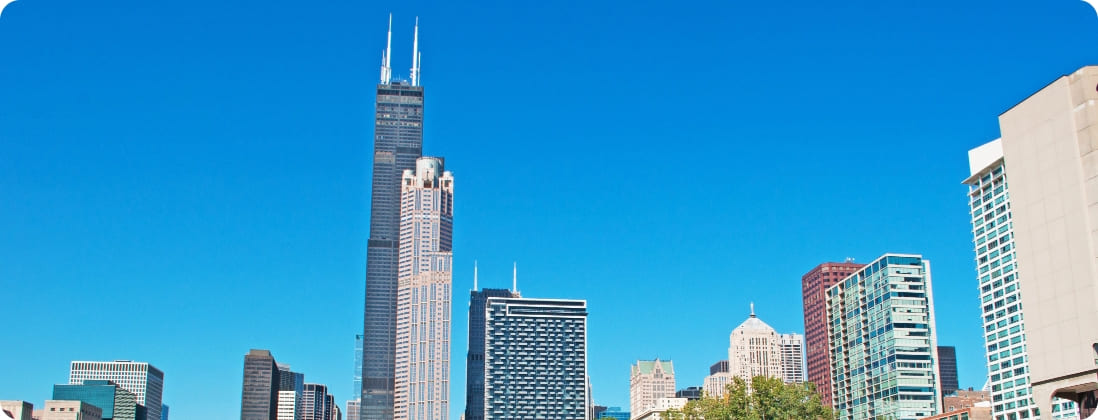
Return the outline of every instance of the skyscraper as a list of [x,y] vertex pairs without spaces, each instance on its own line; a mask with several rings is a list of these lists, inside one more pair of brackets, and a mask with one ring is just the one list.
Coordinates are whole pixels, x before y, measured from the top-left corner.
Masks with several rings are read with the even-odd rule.
[[785,383],[800,383],[804,382],[803,354],[804,340],[803,335],[795,334],[781,334],[779,337],[779,345],[781,357],[782,378]]
[[301,420],[331,420],[333,413],[334,400],[328,393],[327,385],[309,383],[304,384],[302,410]]
[[730,335],[730,345],[728,351],[730,376],[742,378],[749,383],[754,376],[764,376],[776,378],[782,378],[782,359],[779,335],[775,330],[756,316],[753,303],[751,304],[749,318],[733,330]]
[[138,404],[143,406],[148,419],[157,419],[161,418],[162,397],[164,382],[164,373],[148,363],[123,360],[109,362],[79,361],[71,361],[69,384],[81,384],[86,380],[109,380],[136,395]]
[[704,378],[703,383],[703,388],[707,396],[714,397],[719,397],[725,395],[727,385],[731,383],[732,376],[729,371],[729,364],[727,360],[722,360],[710,366],[710,375]]
[[493,297],[519,297],[507,289],[490,289],[476,290],[476,271],[474,271],[474,289],[470,293],[468,340],[468,348],[466,374],[466,397],[465,420],[484,420],[485,363],[485,324],[487,299]]
[[268,350],[251,349],[245,357],[242,390],[241,413],[241,420],[277,420],[277,412],[280,383],[280,371],[274,358]]
[[449,375],[451,327],[453,200],[454,179],[450,172],[444,171],[443,162],[440,158],[425,157],[417,160],[415,171],[405,170],[402,181],[397,321],[396,370],[394,418],[400,420],[444,419],[449,413]]
[[[998,358],[990,365],[993,381],[1018,370],[1014,363],[1027,364],[1033,397],[1043,419],[1055,411],[1055,396],[1080,402],[1080,417],[1087,418],[1093,414],[1098,403],[1098,328],[1098,232],[1098,108],[1098,67],[1088,66],[1059,78],[999,116],[1005,178],[994,172],[977,174],[979,190],[970,182],[971,201],[983,203],[984,217],[996,222],[996,228],[983,227],[982,245],[989,248],[986,265],[979,261],[990,272],[979,275],[992,275],[1014,265],[1019,292],[1003,290],[1004,297],[993,293],[984,305],[992,305],[995,315],[1006,312],[994,322],[1011,323],[1016,316],[1023,320],[1026,339],[1001,337],[988,345],[989,355]],[[1015,264],[991,253],[990,248],[1002,248],[1004,240],[1015,243]],[[997,212],[1006,201],[1011,217],[1004,225],[999,214],[989,215],[987,208]],[[1009,201],[1005,195],[1009,181]],[[1016,349],[1029,354],[1015,354]]]
[[301,407],[302,395],[301,395],[294,391],[279,391],[277,398],[277,420],[301,420]]
[[95,406],[101,409],[101,415],[104,420],[146,420],[137,418],[137,404],[136,395],[107,380],[87,380],[81,385],[54,385],[52,399],[58,400],[81,401]]
[[586,351],[586,302],[581,300],[510,298],[489,297],[487,303],[485,326],[485,420],[543,419],[582,420],[586,418],[586,380],[587,374]]
[[830,337],[832,398],[839,420],[858,420],[883,418],[899,420],[916,420],[939,413],[941,408],[940,384],[937,373],[936,334],[930,266],[929,262],[916,255],[886,254],[827,290],[827,322]]
[[636,364],[631,366],[630,385],[630,412],[632,416],[636,417],[655,407],[658,399],[675,398],[676,385],[674,368],[671,360],[662,361],[658,358],[654,360],[638,360]]
[[941,393],[943,396],[951,394],[959,389],[957,369],[956,352],[954,346],[937,346],[939,365],[939,373],[941,384]]
[[396,326],[398,275],[398,250],[400,223],[401,178],[404,170],[413,169],[422,151],[424,92],[419,81],[418,23],[415,30],[411,81],[393,81],[391,69],[391,18],[386,49],[382,58],[381,76],[376,95],[370,226],[370,235],[367,245],[367,264],[363,340],[363,362],[361,408],[362,418],[366,420],[392,420],[394,407]]
[[[277,400],[278,405],[277,409],[279,420],[283,420],[287,415],[287,413],[292,413],[293,417],[285,420],[299,420],[301,415],[301,407],[304,389],[304,374],[292,371],[290,366],[279,363],[277,365],[279,373],[279,382]],[[294,397],[291,401],[284,393],[292,393]],[[286,404],[291,404],[293,407],[285,407]]]
[[831,405],[830,366],[828,348],[828,336],[826,306],[826,290],[865,265],[851,262],[838,263],[834,262],[826,262],[817,266],[802,276],[803,313],[805,329],[807,377],[808,381],[814,383],[824,405]]

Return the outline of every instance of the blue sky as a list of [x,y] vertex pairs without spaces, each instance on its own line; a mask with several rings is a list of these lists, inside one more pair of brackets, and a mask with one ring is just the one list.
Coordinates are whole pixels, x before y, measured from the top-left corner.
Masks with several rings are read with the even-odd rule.
[[[70,359],[149,361],[166,372],[165,399],[175,420],[238,416],[243,356],[251,348],[265,348],[313,381],[329,384],[339,402],[350,398],[353,336],[361,329],[368,216],[373,99],[388,12],[394,13],[394,74],[408,75],[413,18],[420,16],[424,84],[427,90],[425,152],[445,157],[456,178],[454,355],[457,362],[466,354],[466,302],[474,259],[479,260],[481,287],[507,287],[515,260],[523,295],[588,299],[590,367],[596,403],[628,407],[628,366],[639,358],[673,358],[680,387],[700,384],[710,364],[726,356],[728,333],[744,319],[753,300],[760,317],[782,332],[802,331],[799,276],[820,262],[851,257],[867,262],[886,252],[921,253],[933,262],[939,341],[957,346],[961,386],[982,387],[986,377],[965,195],[966,150],[998,136],[997,115],[1057,77],[1098,61],[1098,16],[1082,1],[764,2],[521,2],[193,1],[189,2],[18,0],[0,18],[0,282],[5,343],[0,349],[0,399],[25,399],[40,405],[66,377]],[[454,363],[451,419],[464,408],[464,365]]]

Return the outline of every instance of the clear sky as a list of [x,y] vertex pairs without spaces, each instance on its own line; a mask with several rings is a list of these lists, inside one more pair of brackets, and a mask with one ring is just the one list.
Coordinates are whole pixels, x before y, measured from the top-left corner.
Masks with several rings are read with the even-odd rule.
[[420,16],[426,108],[425,153],[444,156],[456,182],[452,420],[463,410],[468,295],[474,258],[479,260],[481,287],[507,287],[517,259],[520,289],[526,296],[588,299],[590,370],[597,404],[628,407],[628,366],[637,359],[671,358],[680,387],[700,385],[711,363],[726,357],[729,332],[746,318],[752,300],[761,318],[781,332],[802,332],[800,276],[820,262],[852,257],[865,263],[886,252],[920,253],[932,261],[940,344],[957,346],[961,386],[982,387],[986,377],[966,196],[967,150],[998,136],[997,115],[1061,75],[1098,61],[1098,16],[1081,0],[772,2],[524,1],[293,2],[283,1],[18,0],[0,15],[0,333],[0,399],[25,399],[40,405],[67,376],[68,361],[130,359],[150,362],[167,372],[164,396],[174,419],[232,419],[239,415],[243,356],[251,348],[266,348],[311,381],[329,384],[339,402],[351,398],[353,336],[361,330],[368,223],[373,99],[388,12],[393,12],[394,74],[409,73],[413,18]]

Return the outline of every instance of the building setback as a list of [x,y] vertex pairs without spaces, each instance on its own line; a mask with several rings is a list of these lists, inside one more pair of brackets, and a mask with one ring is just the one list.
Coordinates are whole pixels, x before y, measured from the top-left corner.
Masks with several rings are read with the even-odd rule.
[[914,420],[940,413],[941,403],[937,370],[937,355],[930,264],[919,255],[886,254],[828,289],[827,313],[830,339],[832,398],[839,420],[855,420],[885,418],[899,420]]
[[[1012,213],[1012,202],[1003,154],[1002,140],[994,140],[969,151],[970,176],[964,182],[969,188],[968,194],[983,327],[985,332],[986,364],[988,371],[992,405],[991,412],[996,420],[1006,420],[1013,417],[1023,419],[1040,417],[1038,407],[1034,400],[1031,387],[1026,325],[1023,321],[1023,306]],[[1063,415],[1057,415],[1056,419],[1073,417],[1074,406]]]
[[803,363],[804,357],[803,349],[804,347],[804,336],[793,333],[791,334],[781,334],[779,337],[779,344],[781,356],[782,378],[785,383],[802,383],[805,379],[805,375]]
[[164,385],[164,372],[148,363],[123,360],[118,360],[111,362],[81,361],[71,361],[69,383],[73,385],[81,384],[86,380],[107,380],[113,382],[136,396],[139,407],[138,417],[144,412],[148,419],[161,419],[162,397]]
[[490,297],[487,302],[485,325],[485,420],[544,419],[567,420],[585,420],[587,413],[586,378],[587,374],[586,351],[586,302],[581,300],[510,298]]
[[[1023,318],[1026,326],[1028,358],[1033,397],[1042,414],[1054,411],[1057,397],[1079,402],[1079,417],[1092,417],[1098,404],[1098,307],[1098,191],[1098,90],[1098,66],[1087,66],[1058,79],[999,116],[1005,166],[1010,189]],[[996,374],[1013,369],[1013,358],[998,362]]]
[[[395,379],[398,267],[398,249],[400,226],[401,177],[405,170],[413,169],[422,152],[424,90],[419,84],[418,49],[418,27],[417,23],[414,47],[413,76],[410,81],[393,81],[391,75],[391,45],[389,40],[383,56],[380,81],[376,91],[371,198],[370,231],[367,246],[367,263],[363,339],[363,360],[361,414],[364,420],[393,420]],[[391,41],[391,16],[389,37]]]
[[82,385],[54,385],[52,399],[58,400],[81,401],[101,409],[101,416],[104,420],[108,419],[117,420],[145,420],[144,418],[138,419],[137,415],[138,407],[136,395],[107,380],[86,380]]
[[826,290],[839,281],[860,269],[864,264],[849,262],[826,262],[817,266],[802,276],[802,290],[805,337],[806,372],[808,381],[814,383],[824,405],[831,406],[831,379],[828,344],[828,336],[826,306]]
[[630,411],[633,416],[639,416],[656,407],[658,399],[675,398],[676,385],[674,368],[671,360],[662,361],[658,358],[654,360],[638,360],[636,364],[631,366],[630,387]]

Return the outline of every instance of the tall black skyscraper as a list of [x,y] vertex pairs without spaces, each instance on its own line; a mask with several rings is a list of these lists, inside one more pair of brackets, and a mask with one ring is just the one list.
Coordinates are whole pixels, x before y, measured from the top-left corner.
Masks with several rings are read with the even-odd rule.
[[277,408],[277,399],[280,383],[280,372],[273,357],[269,351],[253,349],[245,356],[242,395],[241,420],[276,420]]
[[959,389],[955,346],[937,346],[939,361],[939,373],[941,384],[941,391],[942,395],[947,395],[951,394]]
[[415,31],[412,68],[409,81],[392,81],[390,62],[391,44],[391,16],[390,26],[376,97],[370,228],[367,250],[367,263],[363,341],[363,362],[361,408],[361,420],[389,420],[393,418],[394,396],[397,278],[400,205],[400,181],[404,169],[414,169],[416,160],[422,155],[424,92],[419,80],[418,22]]
[[512,297],[512,291],[505,289],[484,289],[471,291],[470,296],[469,321],[469,348],[467,358],[467,376],[465,420],[484,420],[484,376],[486,303],[489,297]]

